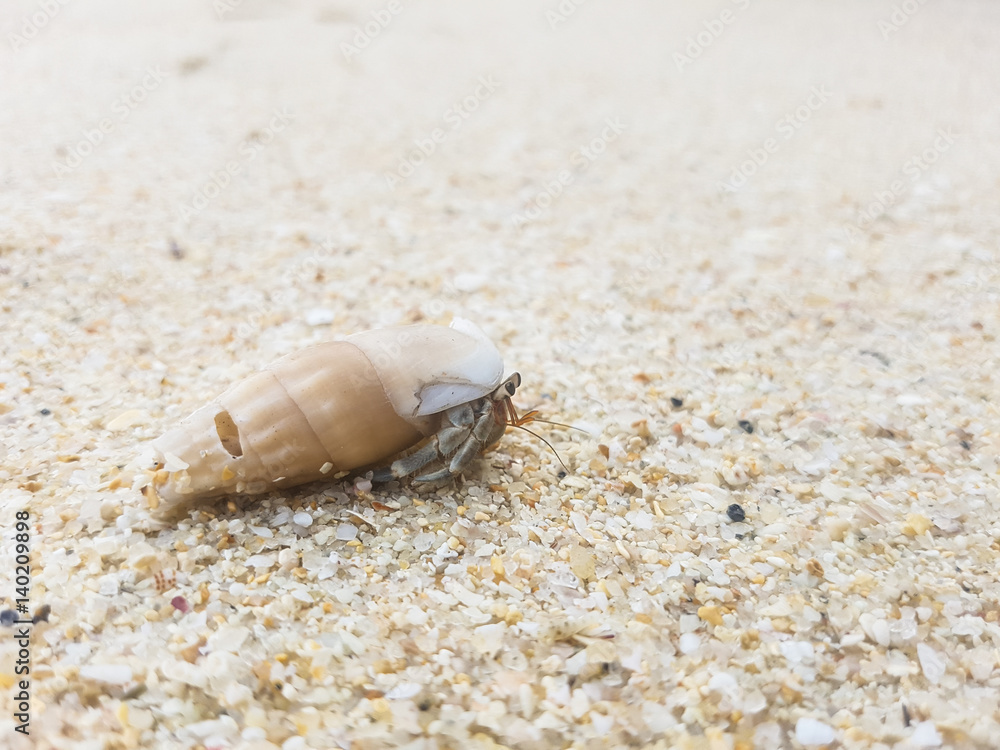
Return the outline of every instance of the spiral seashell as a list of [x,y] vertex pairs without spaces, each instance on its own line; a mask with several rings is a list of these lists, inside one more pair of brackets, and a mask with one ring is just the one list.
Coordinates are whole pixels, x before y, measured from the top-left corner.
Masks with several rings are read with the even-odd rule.
[[[414,470],[436,458],[445,458],[461,449],[463,458],[453,466],[458,471],[485,446],[484,441],[498,439],[507,423],[506,409],[520,376],[501,383],[503,364],[499,352],[480,329],[459,318],[450,326],[418,325],[372,330],[348,336],[345,340],[317,344],[284,357],[226,390],[152,443],[157,466],[152,485],[159,499],[173,501],[238,493],[255,494],[315,481],[345,471],[382,463],[432,435],[435,453],[426,450],[427,461],[405,464]],[[392,475],[400,475],[398,461]]]

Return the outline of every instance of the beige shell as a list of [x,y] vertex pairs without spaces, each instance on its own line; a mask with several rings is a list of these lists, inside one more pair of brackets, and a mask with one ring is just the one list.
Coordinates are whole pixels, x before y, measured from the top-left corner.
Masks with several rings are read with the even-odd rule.
[[501,381],[504,366],[497,350],[480,330],[467,321],[456,320],[451,327],[420,325],[373,330],[349,336],[345,340],[318,344],[287,356],[237,384],[185,419],[182,423],[153,442],[154,458],[163,466],[155,475],[154,488],[159,498],[169,501],[234,493],[258,493],[314,481],[338,472],[378,464],[439,430],[443,411],[488,395]]

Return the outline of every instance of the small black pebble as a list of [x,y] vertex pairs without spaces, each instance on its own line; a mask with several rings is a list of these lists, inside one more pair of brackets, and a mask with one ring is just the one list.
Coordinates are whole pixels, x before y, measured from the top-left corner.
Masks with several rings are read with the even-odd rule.
[[961,442],[960,440],[960,444],[965,450],[969,450],[971,449],[971,445],[968,441],[964,440],[962,440]]
[[557,474],[557,478],[560,480],[566,477],[567,473],[565,471],[561,471]]
[[17,618],[17,614],[13,609],[8,609],[0,612],[0,625],[9,627],[14,623]]
[[738,424],[745,432],[749,433],[753,433],[754,427],[750,421],[744,420],[739,420]]
[[904,726],[909,727],[911,723],[911,717],[908,710],[907,706],[904,704],[902,704],[902,710]]
[[745,520],[745,510],[738,504],[733,503],[727,509],[727,514],[730,519],[735,522],[741,522]]
[[673,407],[677,408],[681,408],[683,405],[683,399],[676,397],[671,397],[670,400]]
[[40,410],[40,414],[43,416],[47,416],[51,414],[51,412],[48,408],[44,408]]
[[32,618],[32,624],[36,624],[40,622],[48,622],[49,616],[51,612],[51,605],[45,604],[37,610]]

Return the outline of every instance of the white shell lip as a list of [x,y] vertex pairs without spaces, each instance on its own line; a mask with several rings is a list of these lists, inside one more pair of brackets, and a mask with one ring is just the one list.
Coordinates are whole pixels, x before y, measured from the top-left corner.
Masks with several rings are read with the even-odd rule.
[[441,412],[458,405],[470,402],[480,398],[489,393],[492,389],[483,390],[480,386],[459,384],[436,383],[425,387],[419,394],[420,404],[416,412],[415,416],[425,416]]
[[483,331],[470,321],[457,317],[448,328],[431,325],[418,325],[381,329],[354,334],[345,338],[364,352],[376,369],[385,391],[396,412],[405,419],[424,417],[482,397],[493,391],[502,380],[503,363],[499,352]]

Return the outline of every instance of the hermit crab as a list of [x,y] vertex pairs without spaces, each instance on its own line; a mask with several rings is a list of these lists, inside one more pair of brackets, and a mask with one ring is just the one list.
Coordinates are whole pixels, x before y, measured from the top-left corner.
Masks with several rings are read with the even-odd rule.
[[[152,443],[156,465],[151,486],[160,500],[173,501],[237,493],[255,494],[302,484],[363,467],[377,467],[372,479],[380,481],[418,474],[413,481],[424,482],[452,477],[464,471],[473,459],[500,439],[508,426],[521,426],[535,418],[535,411],[519,416],[510,401],[521,381],[517,372],[503,380],[503,361],[495,346],[476,325],[458,318],[450,326],[416,325],[372,330],[348,336],[343,340],[318,344],[286,356],[227,390]],[[440,469],[417,474],[434,461],[444,462]],[[415,452],[395,457],[425,441]]]

